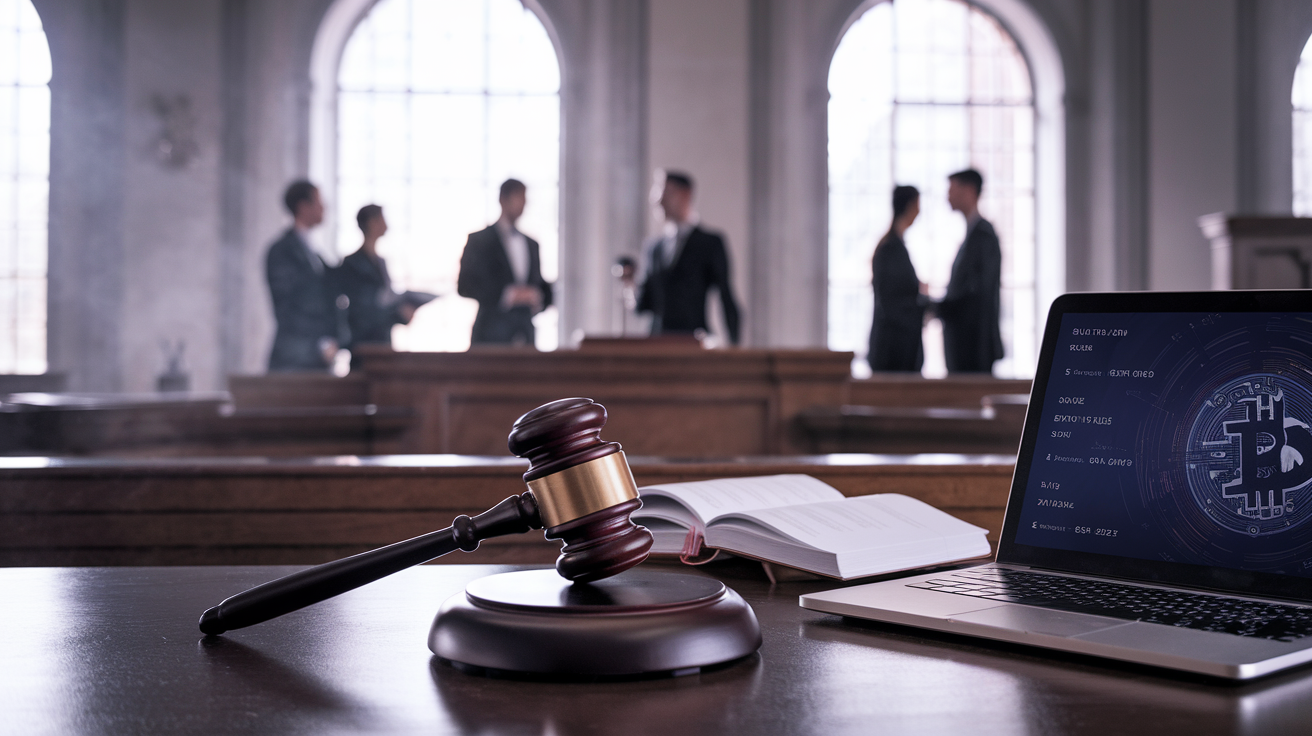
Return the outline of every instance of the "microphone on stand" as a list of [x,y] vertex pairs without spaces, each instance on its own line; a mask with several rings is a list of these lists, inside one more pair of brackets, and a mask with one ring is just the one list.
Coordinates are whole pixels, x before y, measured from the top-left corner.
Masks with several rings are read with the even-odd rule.
[[626,255],[618,258],[611,269],[612,275],[620,280],[621,285],[620,302],[619,306],[621,315],[622,336],[628,337],[628,317],[636,308],[637,303],[635,277],[637,264],[634,258]]

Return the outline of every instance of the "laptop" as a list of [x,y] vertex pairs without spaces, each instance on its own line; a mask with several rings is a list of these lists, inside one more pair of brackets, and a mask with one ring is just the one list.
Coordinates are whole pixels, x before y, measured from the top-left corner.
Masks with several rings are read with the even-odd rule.
[[802,595],[801,606],[817,611],[1078,653],[1237,680],[1259,677],[1312,660],[1312,291],[1248,292],[1068,294],[1055,301],[1048,318],[996,557],[990,564]]

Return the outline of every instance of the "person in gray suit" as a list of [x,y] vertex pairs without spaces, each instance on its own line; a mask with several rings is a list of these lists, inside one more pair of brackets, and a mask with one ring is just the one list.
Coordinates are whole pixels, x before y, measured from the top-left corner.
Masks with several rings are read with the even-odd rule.
[[301,179],[291,184],[285,192],[284,203],[294,219],[293,225],[269,248],[266,258],[266,274],[272,299],[277,328],[268,363],[269,372],[296,371],[328,371],[332,365],[341,341],[336,304],[337,293],[332,283],[331,271],[307,242],[306,233],[323,221],[324,208],[317,186]]
[[967,220],[967,235],[955,258],[946,295],[937,306],[937,314],[942,323],[946,368],[951,373],[991,373],[993,363],[1004,355],[999,323],[1000,305],[1001,256],[999,239],[991,223],[981,217],[977,208],[983,184],[982,174],[972,168],[949,175],[948,201],[952,209],[961,213]]
[[535,328],[531,318],[553,304],[553,289],[541,275],[539,243],[516,230],[516,224],[526,207],[526,185],[515,179],[508,179],[501,186],[499,196],[501,215],[496,223],[469,236],[461,258],[457,287],[458,295],[478,301],[478,310],[472,329],[471,344],[505,344],[535,346]]

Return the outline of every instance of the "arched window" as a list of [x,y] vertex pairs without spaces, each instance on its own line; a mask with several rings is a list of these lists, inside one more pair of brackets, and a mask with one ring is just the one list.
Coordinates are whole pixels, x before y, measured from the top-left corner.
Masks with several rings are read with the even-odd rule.
[[[994,17],[961,0],[891,0],[874,5],[850,26],[834,54],[829,73],[829,347],[859,353],[853,367],[858,376],[868,371],[865,361],[872,311],[871,254],[891,222],[891,193],[894,185],[911,184],[921,190],[921,215],[905,237],[919,279],[928,283],[932,296],[943,296],[953,261],[965,233],[965,221],[946,204],[947,175],[970,166],[982,171],[985,182],[980,211],[998,229],[1003,255],[1001,322],[1007,357],[994,366],[997,376],[1031,376],[1035,358],[1038,301],[1036,297],[1035,106],[1029,67],[1013,39]],[[944,375],[941,333],[935,321],[925,333],[925,375]]]
[[0,373],[42,373],[46,370],[47,256],[50,102],[51,57],[40,18],[29,0],[0,0]]
[[[543,276],[554,282],[558,268],[559,97],[560,75],[556,52],[540,20],[518,0],[382,0],[372,7],[350,36],[342,53],[337,89],[336,246],[339,256],[354,252],[361,242],[354,215],[362,205],[381,204],[390,229],[379,245],[397,288],[439,293],[439,300],[421,309],[410,326],[396,328],[394,343],[400,350],[466,350],[477,305],[455,294],[459,260],[467,235],[494,222],[499,214],[498,188],[505,178],[518,178],[528,185],[528,206],[518,228],[540,242]],[[555,349],[559,337],[554,307],[536,317],[538,348]]]
[[1293,213],[1298,216],[1312,216],[1312,39],[1309,39],[1303,50],[1295,74],[1291,97],[1293,112],[1292,126],[1293,134]]

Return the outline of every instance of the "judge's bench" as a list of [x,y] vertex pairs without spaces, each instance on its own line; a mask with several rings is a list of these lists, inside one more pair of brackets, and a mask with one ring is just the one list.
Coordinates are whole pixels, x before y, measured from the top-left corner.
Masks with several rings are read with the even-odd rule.
[[409,412],[412,420],[406,429],[378,435],[371,454],[417,453],[504,454],[506,430],[517,417],[536,406],[564,396],[587,396],[608,407],[608,431],[633,455],[699,458],[839,452],[918,452],[1015,453],[1029,381],[972,376],[932,379],[896,374],[855,381],[850,377],[851,353],[817,350],[757,349],[703,350],[694,342],[629,340],[585,340],[579,349],[540,353],[525,348],[483,347],[463,353],[403,353],[365,347],[360,375],[345,380],[291,375],[233,376],[229,384],[237,408],[280,406],[322,407],[337,390],[341,402],[349,393],[381,410]]

